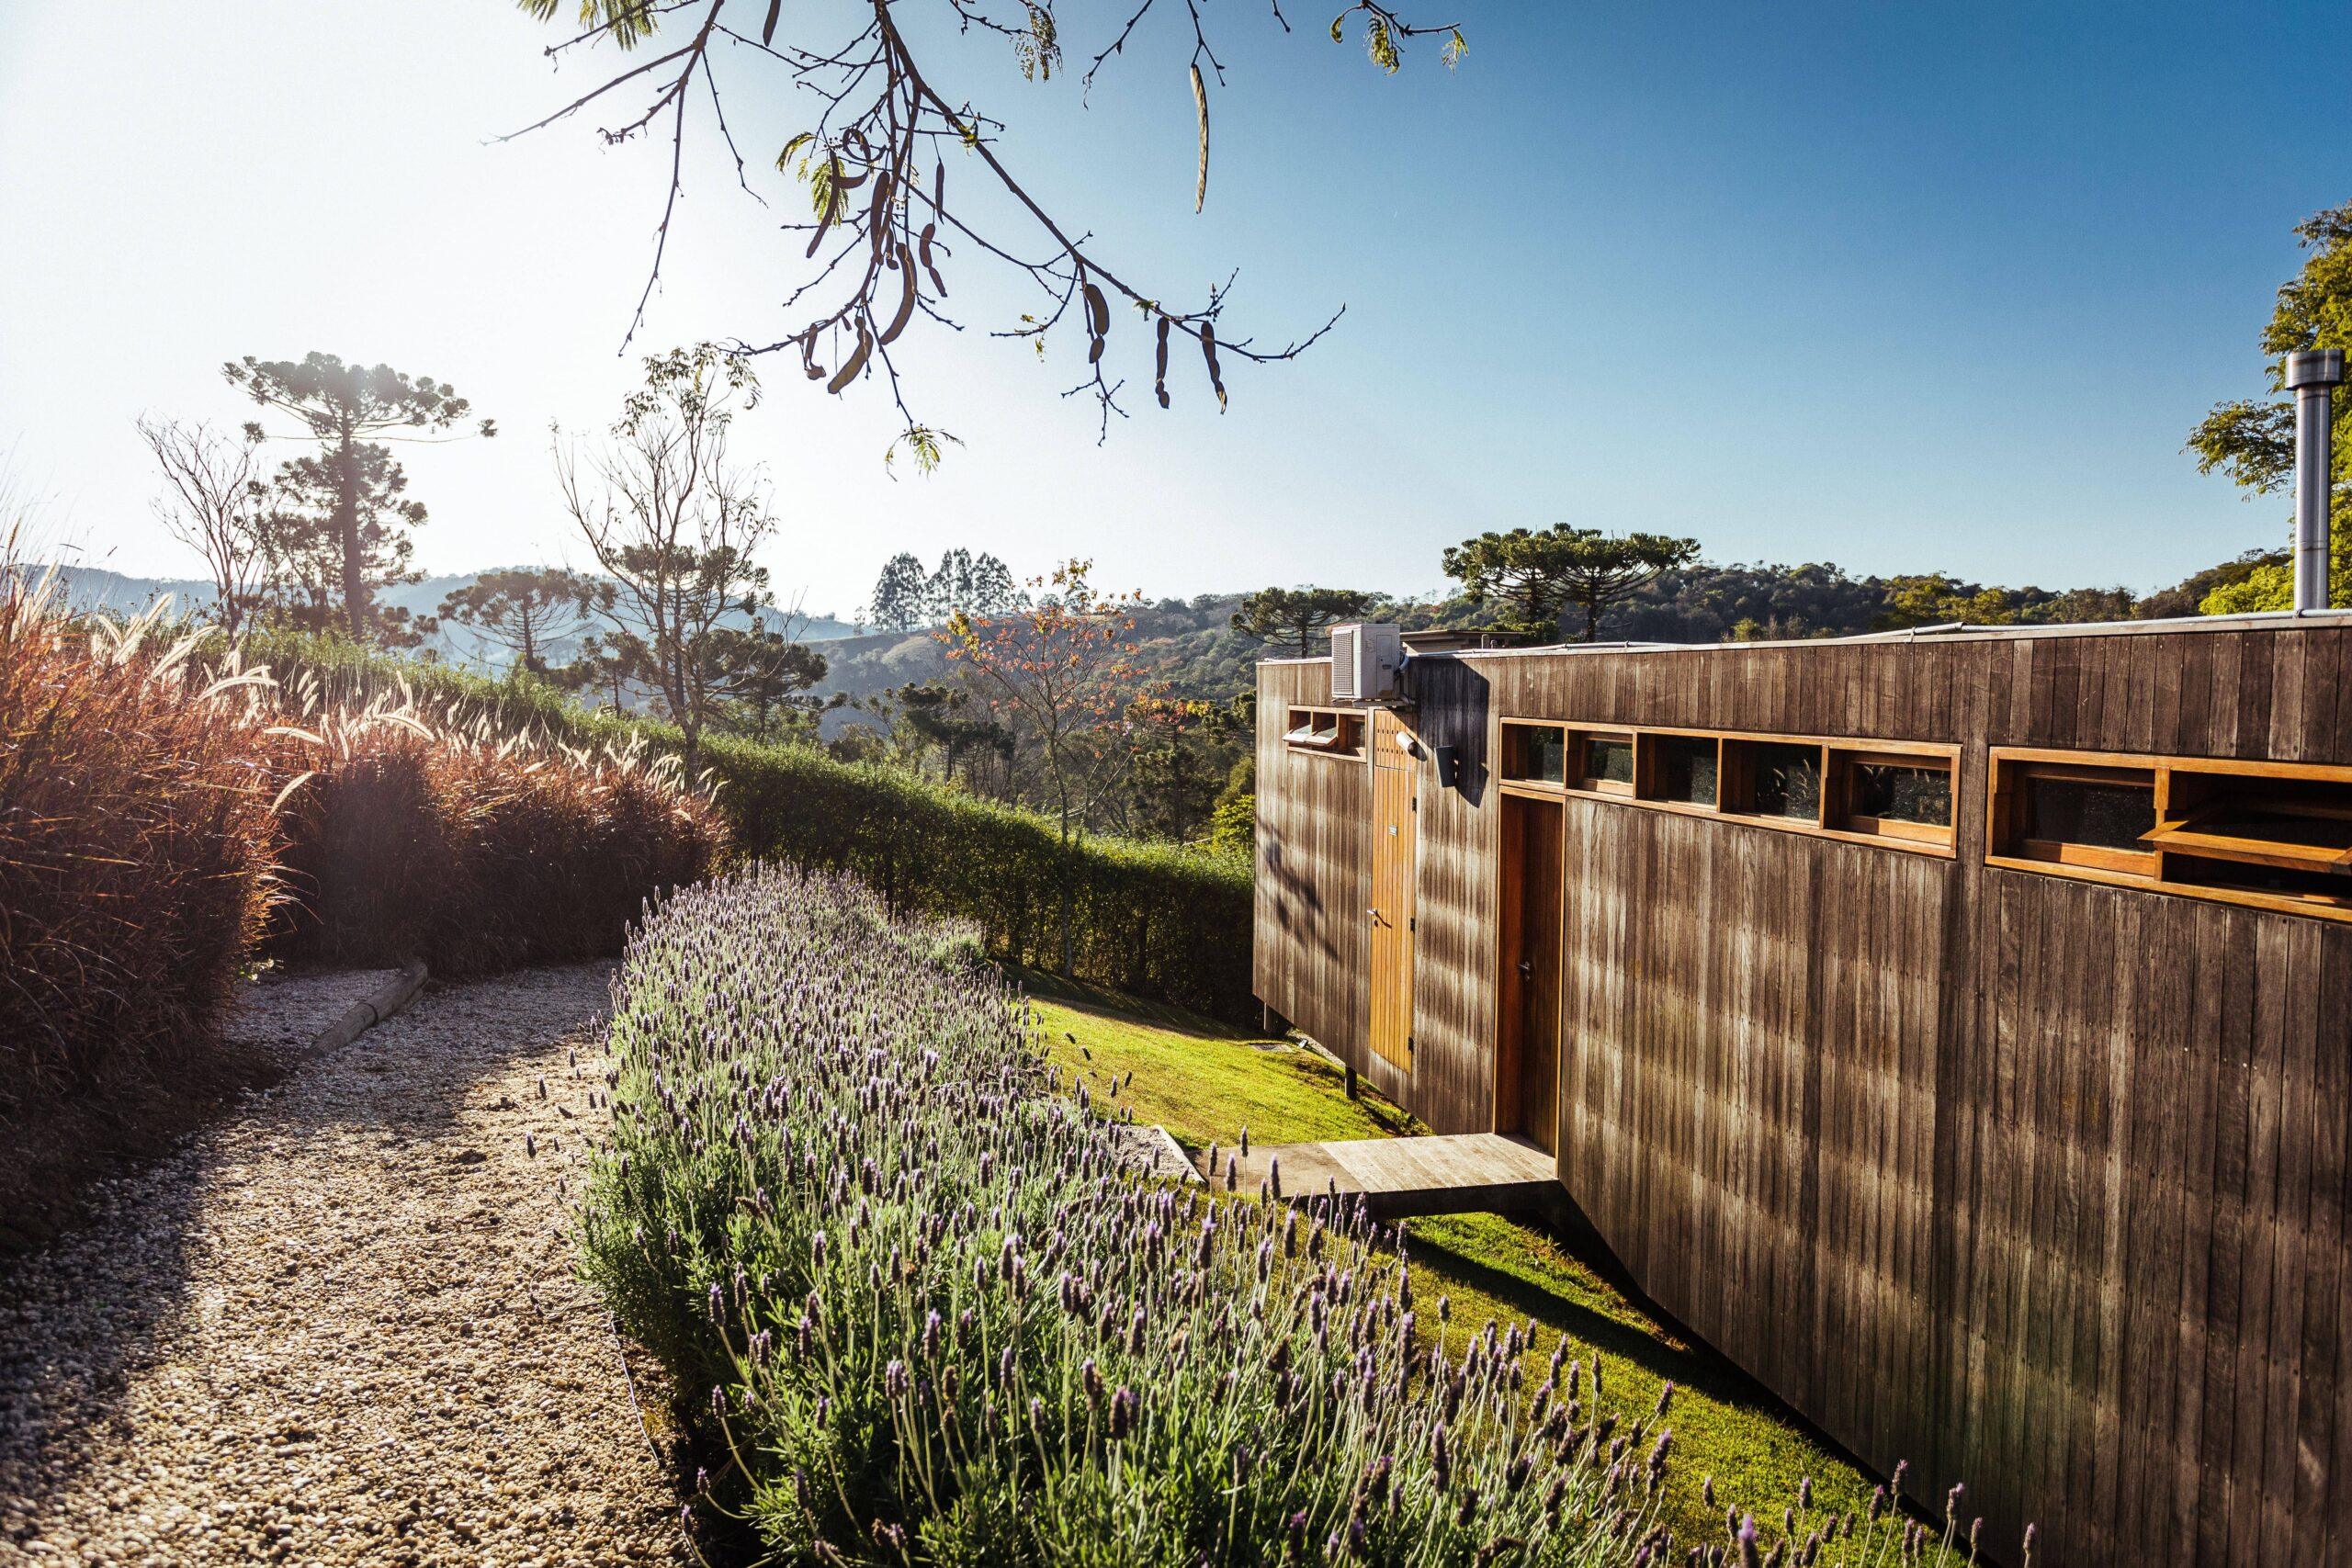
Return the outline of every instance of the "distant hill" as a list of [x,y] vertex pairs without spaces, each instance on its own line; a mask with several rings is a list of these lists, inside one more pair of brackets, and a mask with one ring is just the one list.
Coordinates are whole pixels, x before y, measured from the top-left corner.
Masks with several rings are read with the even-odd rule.
[[[56,576],[64,603],[77,610],[135,615],[144,612],[159,596],[171,595],[174,614],[194,613],[212,604],[217,594],[211,582],[200,580],[137,578],[101,568],[59,566]],[[380,591],[379,597],[388,604],[407,609],[413,615],[433,615],[447,595],[474,582],[481,573],[435,576]],[[507,651],[461,625],[447,625],[428,645],[444,661],[469,667],[503,666]],[[862,628],[828,615],[811,616],[800,624],[799,639],[812,644],[855,636]],[[769,626],[781,624],[781,616],[768,611],[761,616]],[[559,644],[551,652],[560,661],[572,650]]]
[[[2007,618],[2042,622],[2188,615],[2211,588],[2242,578],[2266,555],[2253,551],[2142,599],[2120,589],[2055,592],[2033,587],[2007,589],[1939,579],[1936,594],[1919,596],[1916,580],[1850,576],[1834,565],[1700,565],[1665,575],[1606,614],[1599,629],[1601,639],[1703,643],[1742,638],[1784,638],[1854,635],[1890,624],[1914,624],[1923,603],[1940,619],[1982,618],[1987,605]],[[1245,594],[1230,592],[1158,601],[1136,608],[1136,665],[1173,695],[1225,702],[1252,689],[1255,662],[1282,651],[1234,631],[1229,623]],[[801,640],[821,645],[830,671],[815,694],[868,699],[910,682],[939,680],[948,669],[944,648],[931,629],[877,633],[831,616],[813,616],[801,624]],[[136,578],[97,568],[63,568],[59,573],[70,604],[134,614],[166,592],[182,610],[209,603],[212,588],[203,581]],[[1440,626],[1478,628],[1507,617],[1501,606],[1433,595],[1384,603],[1374,614],[1411,629]],[[435,651],[447,661],[485,669],[500,664],[505,652],[459,626],[447,626],[435,640]],[[415,614],[433,614],[446,595],[476,579],[449,574],[386,591],[383,598]],[[828,737],[863,719],[855,711],[837,709],[823,721]]]

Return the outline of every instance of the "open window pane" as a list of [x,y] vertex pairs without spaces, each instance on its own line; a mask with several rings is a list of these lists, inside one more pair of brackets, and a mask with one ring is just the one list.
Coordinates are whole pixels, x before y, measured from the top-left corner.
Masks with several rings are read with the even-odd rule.
[[1854,815],[1894,822],[1949,829],[1952,821],[1951,769],[1947,766],[1857,761],[1851,767],[1849,811]]
[[2147,836],[2149,843],[2167,850],[2290,869],[2352,870],[2352,785],[2333,781],[2220,776],[2185,772],[2174,773],[2167,818]]
[[2304,846],[2339,852],[2352,849],[2352,817],[2335,818],[2298,812],[2259,800],[2233,800],[2197,816],[2192,826],[2198,833],[2209,836],[2246,839],[2273,844]]
[[1291,709],[1289,715],[1290,727],[1283,731],[1283,739],[1291,748],[1328,755],[1348,755],[1361,752],[1363,716],[1327,710]]
[[1708,807],[1716,805],[1718,784],[1718,743],[1713,738],[1663,735],[1645,738],[1652,750],[1652,769],[1648,784],[1651,798],[1680,804]]

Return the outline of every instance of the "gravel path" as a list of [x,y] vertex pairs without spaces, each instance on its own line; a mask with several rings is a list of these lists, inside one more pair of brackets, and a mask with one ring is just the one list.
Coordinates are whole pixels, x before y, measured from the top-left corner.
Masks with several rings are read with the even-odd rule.
[[[585,1143],[605,1124],[589,1092],[602,1088],[591,1024],[606,1004],[606,967],[590,964],[436,991],[344,1050],[308,1064],[164,1160],[107,1190],[91,1223],[46,1250],[0,1266],[0,1563],[594,1564],[686,1562],[674,1493],[647,1446],[602,1308],[571,1276],[556,1179],[577,1180]],[[243,1026],[279,1030],[292,1051],[381,976],[355,976],[263,989]]]

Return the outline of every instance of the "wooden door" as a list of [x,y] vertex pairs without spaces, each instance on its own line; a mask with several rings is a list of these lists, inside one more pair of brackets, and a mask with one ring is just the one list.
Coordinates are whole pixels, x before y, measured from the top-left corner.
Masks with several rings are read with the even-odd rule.
[[1554,800],[1506,795],[1502,801],[1499,879],[1500,924],[1496,1098],[1497,1131],[1523,1133],[1547,1152],[1557,1154],[1557,1090],[1561,1018],[1564,806]]
[[1416,760],[1397,743],[1405,728],[1393,713],[1374,711],[1370,749],[1373,775],[1373,848],[1369,908],[1370,1039],[1374,1052],[1390,1064],[1408,1071],[1411,1064],[1414,897],[1417,870]]

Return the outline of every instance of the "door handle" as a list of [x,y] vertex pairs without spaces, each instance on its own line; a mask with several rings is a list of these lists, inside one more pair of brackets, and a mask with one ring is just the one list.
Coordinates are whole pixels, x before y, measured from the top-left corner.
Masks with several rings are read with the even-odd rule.
[[1517,966],[1520,974],[1522,978],[1532,979],[1534,972],[1532,961],[1523,959],[1519,962]]

